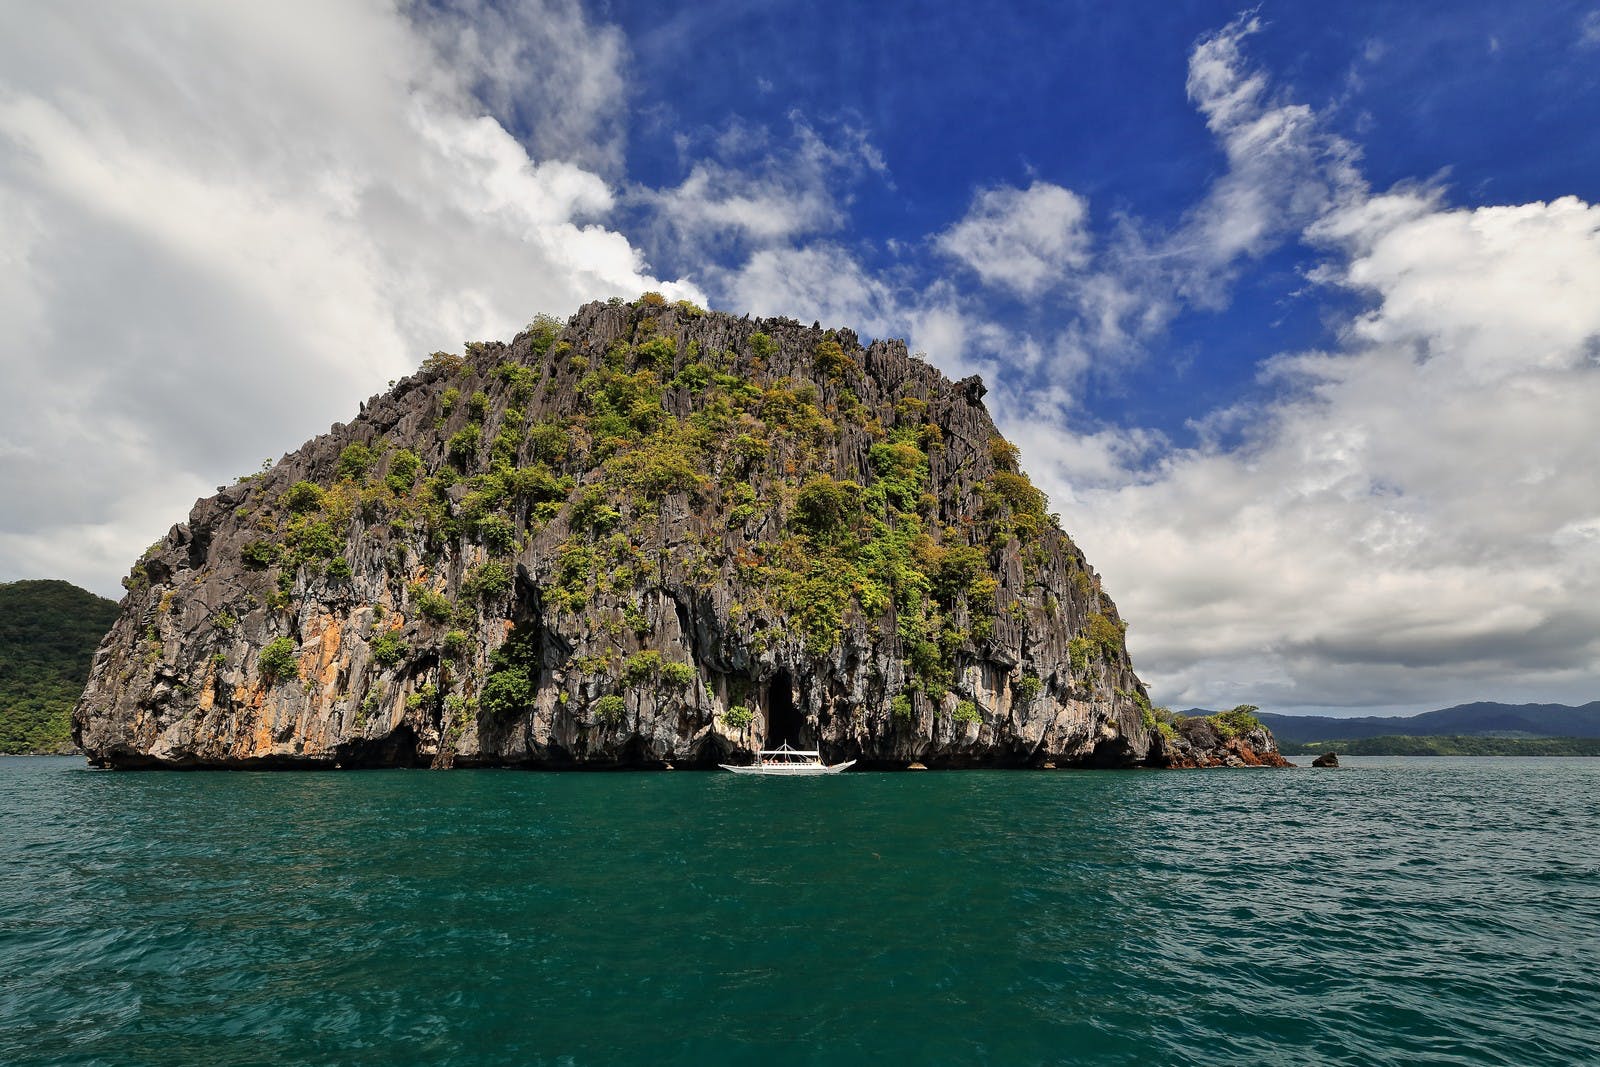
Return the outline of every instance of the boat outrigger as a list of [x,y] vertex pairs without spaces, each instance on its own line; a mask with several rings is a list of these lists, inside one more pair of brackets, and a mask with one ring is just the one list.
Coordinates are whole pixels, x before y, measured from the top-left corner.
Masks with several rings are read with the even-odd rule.
[[756,762],[748,766],[720,764],[722,768],[737,774],[749,774],[779,776],[807,776],[838,773],[854,765],[855,759],[830,766],[823,763],[818,750],[797,750],[784,743],[778,749],[758,751]]

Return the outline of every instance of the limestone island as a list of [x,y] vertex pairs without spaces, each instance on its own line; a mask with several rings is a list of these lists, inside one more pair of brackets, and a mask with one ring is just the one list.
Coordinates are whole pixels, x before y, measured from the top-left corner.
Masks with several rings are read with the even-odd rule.
[[1284,765],[1271,736],[1246,710],[1186,720],[1157,713],[1132,668],[1117,608],[989,418],[979,377],[953,382],[891,339],[862,346],[853,331],[716,313],[649,293],[634,302],[589,303],[565,323],[541,316],[514,339],[429,356],[420,370],[275,465],[201,501],[132,567],[118,619],[96,653],[72,732],[93,765],[116,767],[341,768],[374,767],[688,768],[749,761],[755,749],[787,743],[868,768]]

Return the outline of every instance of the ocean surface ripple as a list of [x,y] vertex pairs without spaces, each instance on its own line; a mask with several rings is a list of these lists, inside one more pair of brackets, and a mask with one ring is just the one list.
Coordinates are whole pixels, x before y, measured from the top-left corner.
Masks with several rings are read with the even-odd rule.
[[8,1064],[835,1064],[873,1061],[1002,1064],[1570,1064],[1600,1061],[1600,759],[1350,759],[1345,770],[859,774],[786,782],[710,774],[545,774],[512,772],[94,773],[73,759],[0,759],[0,1062]]

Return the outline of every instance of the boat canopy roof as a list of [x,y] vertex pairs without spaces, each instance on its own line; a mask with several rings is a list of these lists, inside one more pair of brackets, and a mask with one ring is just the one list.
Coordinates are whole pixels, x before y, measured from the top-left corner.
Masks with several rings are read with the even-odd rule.
[[759,755],[763,757],[770,756],[786,756],[820,758],[820,750],[798,750],[785,743],[776,749],[760,750]]

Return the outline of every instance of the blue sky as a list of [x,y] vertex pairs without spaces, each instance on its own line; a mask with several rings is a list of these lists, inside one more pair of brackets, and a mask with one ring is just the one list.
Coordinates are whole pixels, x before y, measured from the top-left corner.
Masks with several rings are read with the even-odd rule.
[[1161,703],[1344,713],[1417,710],[1473,699],[1588,701],[1600,693],[1600,263],[1600,4],[790,4],[603,4],[561,0],[194,5],[175,0],[63,5],[23,0],[0,12],[0,369],[23,403],[0,428],[0,579],[57,575],[112,595],[130,561],[203,495],[326,428],[433,350],[513,333],[535,313],[654,288],[737,312],[791,315],[907,340],[950,375],[984,374],[991,408],[1129,619],[1134,661]]
[[[852,181],[838,238],[874,270],[907,269],[928,280],[950,269],[927,252],[926,238],[962,216],[976,188],[1045,180],[1081,193],[1099,208],[1102,230],[1123,214],[1155,227],[1174,227],[1226,163],[1185,92],[1183,73],[1196,42],[1242,14],[1238,3],[1126,4],[704,4],[663,16],[658,4],[616,4],[602,9],[622,27],[632,50],[631,93],[635,108],[625,167],[629,179],[657,188],[680,182],[698,157],[681,149],[686,137],[702,152],[734,122],[782,133],[797,110],[811,122],[839,122],[858,128],[884,159],[885,170]],[[1600,200],[1600,51],[1576,47],[1592,4],[1367,4],[1280,4],[1255,7],[1263,26],[1249,41],[1251,60],[1360,152],[1361,168],[1373,187],[1441,180],[1459,206],[1517,203],[1571,195]],[[1303,275],[1315,259],[1290,239],[1242,275],[1225,306],[1182,316],[1148,345],[1150,358],[1110,379],[1092,378],[1086,406],[1109,423],[1157,427],[1183,441],[1195,413],[1228,404],[1251,385],[1257,363],[1275,353],[1327,343],[1331,317],[1349,303],[1338,293],[1307,293]],[[703,275],[707,250],[653,244],[644,228],[638,237],[663,276]],[[1007,310],[1017,319],[1048,318],[1053,309],[1024,304]]]

